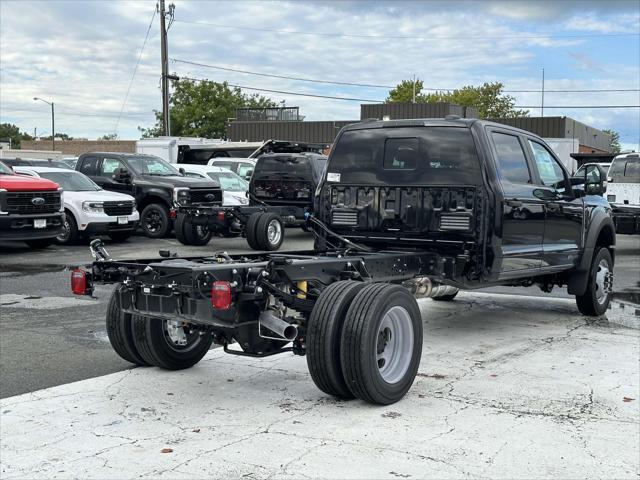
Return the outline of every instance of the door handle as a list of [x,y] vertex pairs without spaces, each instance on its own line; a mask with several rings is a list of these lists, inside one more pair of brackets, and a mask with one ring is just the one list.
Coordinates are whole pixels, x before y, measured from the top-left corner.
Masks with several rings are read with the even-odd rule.
[[509,200],[505,200],[505,204],[510,207],[517,208],[521,207],[523,206],[523,202],[517,199],[507,199]]

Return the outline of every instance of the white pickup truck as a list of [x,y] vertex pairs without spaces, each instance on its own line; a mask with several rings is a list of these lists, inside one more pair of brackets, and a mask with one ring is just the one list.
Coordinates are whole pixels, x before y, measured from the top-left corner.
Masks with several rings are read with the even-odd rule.
[[46,167],[39,167],[23,166],[14,168],[15,173],[19,174],[45,178],[53,181],[60,185],[64,192],[64,199],[65,219],[63,232],[55,238],[59,244],[72,244],[83,238],[88,238],[93,235],[107,234],[113,241],[124,241],[132,234],[139,220],[139,214],[136,207],[134,198],[130,195],[104,190],[83,174],[77,171]]

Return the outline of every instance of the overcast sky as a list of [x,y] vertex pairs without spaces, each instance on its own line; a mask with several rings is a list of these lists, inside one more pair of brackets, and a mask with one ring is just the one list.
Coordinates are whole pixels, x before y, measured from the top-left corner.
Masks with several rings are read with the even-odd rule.
[[[392,85],[416,75],[430,88],[448,89],[488,81],[501,81],[507,90],[540,90],[541,70],[545,68],[545,90],[640,89],[640,0],[618,1],[560,1],[376,2],[370,1],[282,2],[175,0],[175,20],[169,31],[169,58],[255,72],[343,82]],[[150,34],[119,123],[119,116],[145,35],[155,10],[156,1],[32,1],[0,0],[0,123],[10,122],[31,133],[50,134],[50,107],[32,99],[37,96],[56,103],[56,131],[91,139],[116,131],[120,138],[139,138],[137,127],[154,123],[153,109],[160,109],[160,44],[158,15],[153,20]],[[545,93],[545,116],[570,116],[591,126],[619,130],[624,148],[640,149],[640,109],[549,109],[553,106],[603,105],[640,105],[640,91],[583,93]],[[213,69],[172,61],[169,69],[180,76],[204,78],[250,87],[383,101],[387,94],[386,88],[343,86],[272,78]],[[340,120],[359,119],[359,102],[263,93],[290,106],[299,106],[307,120]],[[519,105],[540,105],[541,93],[513,93]],[[531,114],[537,117],[541,110],[532,107]]]

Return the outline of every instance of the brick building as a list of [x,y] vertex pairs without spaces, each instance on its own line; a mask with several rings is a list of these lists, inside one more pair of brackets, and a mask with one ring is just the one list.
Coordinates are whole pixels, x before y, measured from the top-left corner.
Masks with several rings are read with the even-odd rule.
[[[84,153],[95,151],[112,152],[135,153],[136,140],[60,140],[56,139],[55,143],[56,151],[60,151],[67,156],[78,156]],[[50,140],[44,140],[40,141],[34,140],[23,140],[20,147],[24,150],[51,150],[52,145]]]

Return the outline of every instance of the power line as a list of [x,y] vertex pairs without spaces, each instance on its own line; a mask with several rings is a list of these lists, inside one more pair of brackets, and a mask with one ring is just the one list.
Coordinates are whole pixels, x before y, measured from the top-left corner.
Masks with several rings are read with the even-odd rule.
[[396,87],[386,85],[372,84],[359,83],[313,79],[283,75],[271,74],[242,70],[219,66],[172,58],[171,60],[176,63],[180,63],[226,71],[245,74],[274,78],[286,79],[316,83],[342,85],[364,87],[380,88],[391,89]]
[[296,92],[276,90],[261,88],[238,85],[225,82],[219,82],[208,79],[204,79],[180,76],[183,79],[199,82],[210,82],[221,85],[225,83],[229,86],[246,90],[259,91],[264,92],[306,97],[330,99],[339,100],[377,103],[383,103],[383,100],[377,100],[357,98],[332,96],[315,94]]
[[117,135],[118,126],[126,104],[132,85],[136,75],[137,71],[139,65],[145,48],[148,40],[150,31],[152,27],[156,14],[156,9],[154,8],[153,14],[150,22],[141,48],[131,77],[128,86],[121,108],[120,113],[116,121],[114,131]]
[[435,39],[454,39],[458,40],[469,39],[502,39],[506,38],[525,39],[548,38],[578,38],[601,37],[616,37],[639,36],[640,34],[636,33],[621,33],[605,34],[601,33],[579,34],[558,34],[554,33],[531,35],[446,35],[418,35],[414,36],[406,35],[387,35],[355,34],[336,32],[300,31],[283,30],[275,29],[212,23],[200,21],[178,20],[174,22],[187,24],[208,26],[231,29],[285,34],[306,35],[329,37],[362,38],[373,39],[399,39],[403,40],[414,39],[422,40]]
[[[315,83],[375,88],[393,89],[397,87],[395,86],[376,84],[359,83],[343,81],[335,81],[292,76],[266,73],[232,68],[179,59],[171,58],[172,62],[213,69],[257,76]],[[545,93],[585,93],[618,92],[639,92],[640,89],[581,89],[551,90],[545,89]],[[542,90],[504,90],[505,93],[540,93]],[[421,90],[434,91],[452,91],[457,89],[451,88],[424,88]]]

